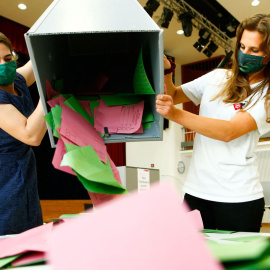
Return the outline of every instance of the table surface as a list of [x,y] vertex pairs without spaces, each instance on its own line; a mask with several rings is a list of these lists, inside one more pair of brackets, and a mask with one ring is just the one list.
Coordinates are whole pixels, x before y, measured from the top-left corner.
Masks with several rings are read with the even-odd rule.
[[[242,237],[259,236],[266,236],[270,237],[270,233],[261,233],[243,232],[238,232],[234,233],[227,234],[221,233],[203,233],[208,236],[207,239],[217,241],[215,242],[221,243],[225,243],[232,244],[232,242],[223,239],[236,238]],[[21,267],[17,269],[28,270],[53,270],[52,266],[48,265],[40,265],[38,266],[31,266]],[[0,238],[12,237],[14,235],[9,235],[11,236],[0,236]]]

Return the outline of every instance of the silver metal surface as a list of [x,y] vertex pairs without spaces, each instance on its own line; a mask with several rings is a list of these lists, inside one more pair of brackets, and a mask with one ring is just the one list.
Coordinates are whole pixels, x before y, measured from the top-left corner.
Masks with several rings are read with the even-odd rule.
[[[156,95],[147,95],[145,97],[150,106],[155,119],[150,129],[145,130],[143,134],[113,134],[108,138],[104,138],[105,143],[112,143],[132,141],[143,141],[162,140],[163,134],[163,117],[156,113],[155,106],[155,100],[157,95],[164,92],[163,57],[163,30],[160,29],[139,3],[135,0],[55,0],[41,16],[25,35],[26,42],[30,57],[32,61],[38,89],[45,115],[48,113],[46,102],[46,79],[50,82],[60,79],[66,79],[70,81],[70,70],[74,68],[68,60],[81,57],[83,63],[87,57],[89,63],[89,67],[93,66],[97,63],[90,57],[98,56],[101,62],[108,59],[108,55],[123,57],[128,56],[133,56],[134,51],[138,51],[139,46],[147,48],[149,57],[148,61],[151,68],[152,85]],[[85,76],[80,78],[80,74],[76,74],[72,83],[76,92],[76,83],[85,80]],[[48,127],[49,135],[52,147],[56,146],[55,140],[52,134],[52,129]],[[126,66],[119,66],[119,82],[121,79],[121,69],[124,70]]]

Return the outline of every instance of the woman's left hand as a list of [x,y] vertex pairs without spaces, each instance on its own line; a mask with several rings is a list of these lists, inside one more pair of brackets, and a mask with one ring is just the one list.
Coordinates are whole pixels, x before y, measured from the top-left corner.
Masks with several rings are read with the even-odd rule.
[[174,121],[177,109],[175,108],[173,100],[171,96],[169,95],[164,94],[160,94],[157,96],[156,103],[156,111],[164,117],[169,120],[170,120]]

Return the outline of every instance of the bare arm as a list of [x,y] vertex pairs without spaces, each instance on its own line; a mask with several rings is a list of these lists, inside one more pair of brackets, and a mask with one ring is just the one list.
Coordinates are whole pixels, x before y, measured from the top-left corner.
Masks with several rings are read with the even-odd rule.
[[177,109],[174,105],[172,97],[168,95],[158,95],[156,103],[156,108],[157,112],[164,116],[164,117],[181,125],[200,134],[208,137],[214,139],[223,141],[228,142],[256,129],[257,129],[257,124],[253,117],[247,112],[238,112],[230,121],[214,119],[210,118],[203,117],[183,110]]
[[21,141],[26,144],[34,146],[38,146],[41,142],[45,134],[47,129],[41,102],[40,100],[34,112],[27,118],[16,109],[13,105],[9,104],[0,104],[0,128],[2,129],[15,138]]
[[17,69],[17,72],[23,76],[25,78],[27,85],[28,86],[32,85],[35,81],[35,80],[32,64],[30,59],[25,65]]

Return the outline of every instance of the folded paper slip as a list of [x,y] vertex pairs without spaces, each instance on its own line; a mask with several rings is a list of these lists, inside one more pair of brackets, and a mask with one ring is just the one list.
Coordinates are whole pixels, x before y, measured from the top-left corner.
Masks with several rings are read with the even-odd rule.
[[48,224],[37,227],[26,231],[13,237],[5,239],[0,241],[0,258],[2,258],[17,255],[25,252],[32,251],[43,252],[47,252],[49,248],[48,240],[52,231],[53,223],[48,223]]
[[109,270],[107,269],[128,270],[149,269],[162,270],[166,269],[175,270],[183,269],[188,270],[198,269],[203,270],[219,270],[224,268],[212,256],[206,246],[203,238],[183,207],[177,194],[169,183],[153,186],[150,191],[140,194],[134,193],[125,199],[118,199],[102,206],[91,214],[76,218],[65,224],[65,223],[55,229],[52,236],[51,248],[48,254],[48,259],[53,269],[61,269],[70,270],[78,269],[83,270],[90,269]]

